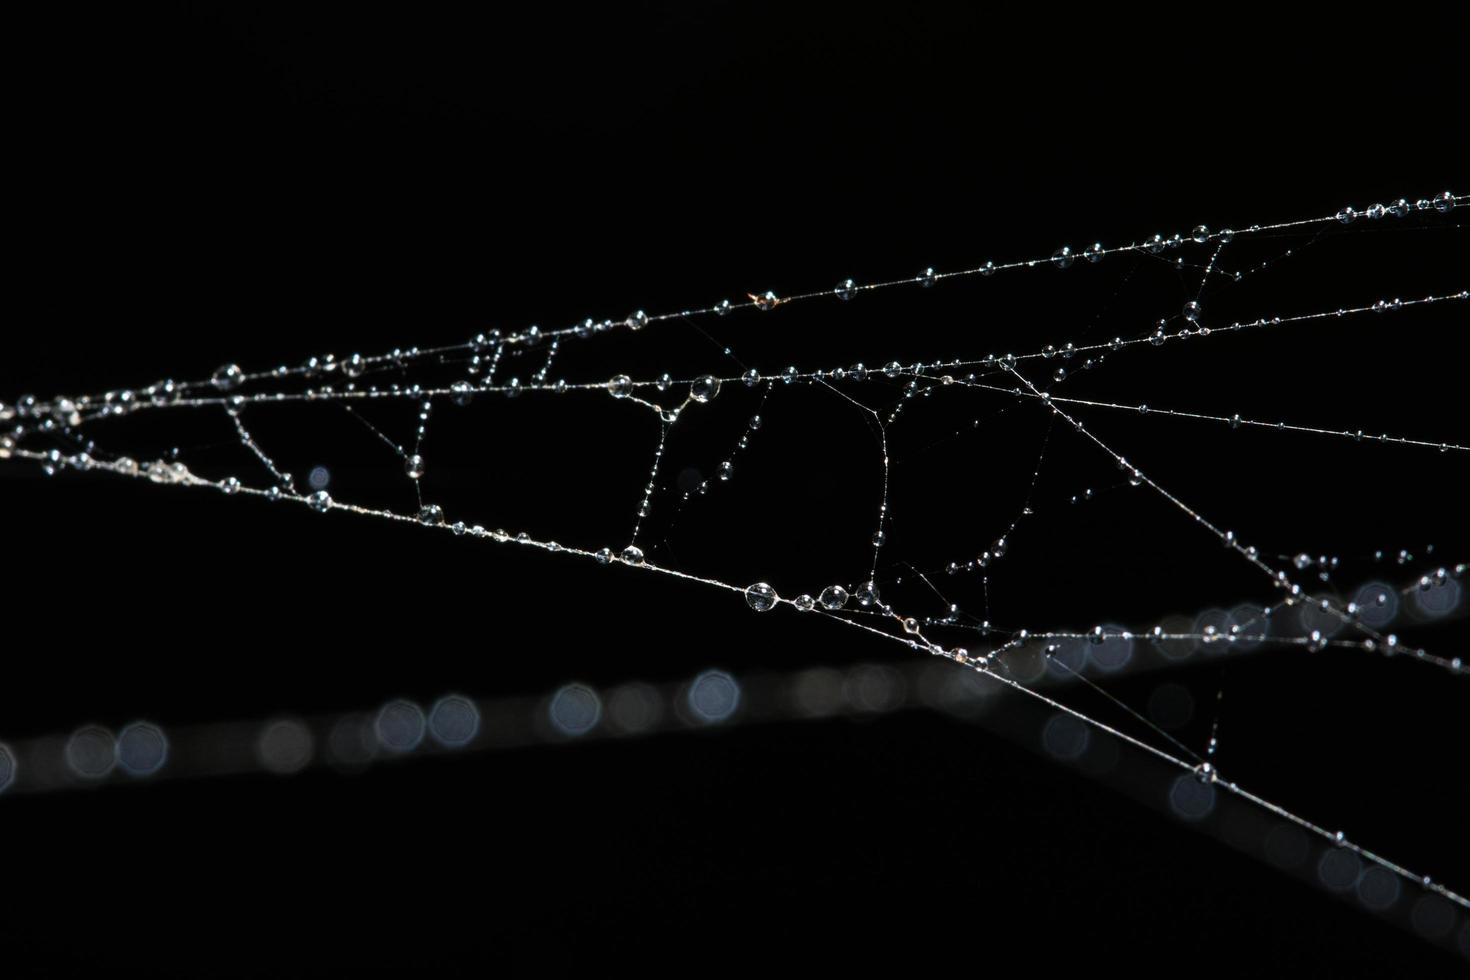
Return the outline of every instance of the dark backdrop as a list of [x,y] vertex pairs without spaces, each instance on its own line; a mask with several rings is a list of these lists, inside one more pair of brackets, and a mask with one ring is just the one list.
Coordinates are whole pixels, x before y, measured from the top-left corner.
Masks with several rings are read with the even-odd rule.
[[[12,108],[13,274],[0,397],[82,391],[399,346],[460,342],[479,331],[682,308],[768,288],[784,292],[1051,253],[1055,247],[1319,214],[1467,186],[1459,79],[1441,39],[1353,27],[1299,33],[1222,8],[1197,25],[1103,11],[973,15],[702,6],[457,14],[351,9],[273,14],[208,8],[59,13],[27,27]],[[627,966],[651,973],[704,973],[747,959],[769,968],[1030,964],[1196,974],[1449,975],[1455,955],[991,733],[930,712],[862,724],[845,720],[428,760],[347,778],[326,771],[16,796],[4,805],[3,956],[37,969],[266,976],[430,969],[450,976]],[[249,501],[5,465],[7,639],[0,734],[12,739],[146,717],[167,725],[370,707],[389,697],[537,695],[571,678],[594,684],[903,658],[898,648],[786,612],[758,618],[728,595],[562,558]],[[1462,679],[1364,655],[1279,653],[1244,661],[1228,681],[1221,766],[1314,820],[1351,819],[1354,838],[1464,889]],[[1141,331],[1187,298],[1196,279],[1144,263],[1029,272],[820,306],[660,327],[565,355],[571,380],[692,368],[732,374],[721,345],[763,370],[976,355]],[[1396,582],[1467,553],[1458,456],[1102,414],[1088,423],[1172,490],[1274,553],[1342,554],[1344,588],[1377,576]],[[1464,442],[1462,361],[1450,355],[1464,307],[1140,353],[1078,382],[1104,398]],[[988,607],[1006,625],[1131,624],[1272,595],[1155,499],[1111,489],[1090,512],[1068,496],[1120,482],[1108,462],[1061,432]],[[815,390],[776,390],[738,483],[672,525],[656,511],[650,557],[734,582],[768,578],[786,593],[857,576],[876,504],[876,447],[859,414]],[[455,517],[591,547],[623,545],[657,430],[645,412],[532,398],[477,405],[429,430],[427,491]],[[892,552],[931,570],[983,548],[1019,509],[1047,420],[1031,406],[940,395],[895,428]],[[1219,317],[1304,312],[1465,287],[1463,231],[1336,234],[1218,298]],[[262,409],[257,431],[296,473],[331,465],[341,498],[359,489],[404,510],[412,501],[360,429]],[[737,435],[754,396],[734,387],[672,443],[670,456],[708,475]],[[211,473],[257,477],[221,418],[191,419],[176,433],[144,434]],[[1418,637],[1445,656],[1464,651],[1463,621]],[[1220,686],[1214,665],[1180,674],[1203,706]],[[1374,568],[1373,550],[1415,550],[1409,567]],[[407,439],[411,412],[373,415]],[[1258,265],[1301,238],[1242,252]],[[973,611],[984,601],[970,578],[954,598]],[[1149,686],[1109,688],[1140,704]]]

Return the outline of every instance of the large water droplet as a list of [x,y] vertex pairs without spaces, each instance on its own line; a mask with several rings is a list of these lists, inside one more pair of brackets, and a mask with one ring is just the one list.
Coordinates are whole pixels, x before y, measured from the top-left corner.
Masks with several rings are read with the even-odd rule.
[[843,586],[834,584],[823,589],[818,600],[824,609],[835,610],[843,608],[849,600],[849,594]]
[[778,597],[774,589],[768,583],[760,582],[747,587],[745,591],[745,597],[748,605],[756,611],[761,612],[768,611],[776,605]]
[[710,375],[705,375],[695,380],[691,386],[690,398],[699,403],[707,403],[719,393],[720,387],[720,380]]
[[243,372],[239,366],[232,363],[223,366],[216,370],[211,380],[214,387],[220,390],[232,390],[240,386],[243,380]]

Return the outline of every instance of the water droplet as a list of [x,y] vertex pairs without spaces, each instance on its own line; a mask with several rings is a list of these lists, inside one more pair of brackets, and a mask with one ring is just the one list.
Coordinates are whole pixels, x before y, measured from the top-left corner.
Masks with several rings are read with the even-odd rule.
[[324,512],[332,506],[332,501],[330,496],[325,490],[320,490],[311,494],[307,499],[308,505],[314,510],[320,512]]
[[1197,243],[1205,243],[1208,239],[1210,234],[1207,226],[1202,224],[1195,227],[1191,234],[1192,239]]
[[640,330],[649,323],[649,317],[643,310],[639,309],[628,316],[625,321],[626,325],[633,330]]
[[880,602],[880,594],[875,582],[869,580],[858,587],[855,596],[860,605],[866,607]]
[[644,554],[642,550],[635,545],[629,545],[621,552],[620,556],[621,560],[630,565],[641,565],[644,561]]
[[1448,212],[1455,206],[1454,197],[1451,191],[1446,190],[1437,195],[1433,198],[1433,202],[1435,209],[1441,212]]
[[457,380],[451,386],[451,401],[456,405],[462,407],[469,405],[473,398],[473,387],[467,380]]
[[851,278],[840,281],[834,291],[838,297],[844,300],[852,300],[857,294],[857,286]]
[[745,591],[745,597],[748,605],[756,611],[761,612],[768,611],[776,605],[778,597],[774,589],[768,583],[760,582],[747,587]]
[[831,610],[838,610],[843,608],[849,600],[849,594],[842,585],[830,585],[820,592],[818,600],[824,609]]
[[423,457],[417,454],[412,454],[405,457],[404,469],[407,476],[411,479],[417,480],[423,476],[425,471],[425,463]]
[[758,309],[762,311],[768,311],[775,308],[780,302],[779,298],[773,291],[766,291],[753,299]]
[[936,272],[934,268],[928,267],[919,275],[918,279],[921,285],[926,288],[932,287],[936,281]]
[[424,504],[419,511],[419,518],[420,522],[429,525],[441,525],[444,521],[444,513],[442,507],[436,504]]
[[1190,301],[1185,303],[1182,311],[1185,319],[1191,322],[1197,322],[1201,312],[1199,303],[1195,301]]
[[720,480],[725,481],[730,480],[733,474],[733,466],[731,462],[727,460],[720,463],[718,469],[718,476]]
[[720,381],[712,375],[705,375],[695,380],[691,386],[690,398],[699,403],[707,403],[719,393],[720,387]]
[[632,379],[626,374],[614,376],[608,383],[608,389],[614,398],[624,398],[628,396],[632,390],[633,384]]
[[1074,263],[1075,256],[1072,250],[1069,246],[1062,246],[1053,253],[1051,257],[1051,261],[1053,265],[1059,268],[1068,268]]
[[243,380],[243,372],[239,366],[232,363],[223,366],[216,370],[211,379],[214,387],[220,390],[232,390],[240,386]]
[[803,593],[795,598],[793,603],[799,611],[811,611],[815,606],[815,600],[808,594]]

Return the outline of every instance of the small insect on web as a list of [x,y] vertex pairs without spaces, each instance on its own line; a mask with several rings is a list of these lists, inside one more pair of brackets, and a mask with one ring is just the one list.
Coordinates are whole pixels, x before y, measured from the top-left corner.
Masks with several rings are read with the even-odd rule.
[[[38,464],[49,474],[78,469],[307,506],[313,511],[413,524],[463,537],[530,548],[720,589],[759,614],[791,610],[952,662],[994,687],[1032,698],[1087,730],[1105,733],[1181,772],[1184,810],[1198,802],[1196,785],[1246,801],[1394,876],[1470,910],[1464,895],[1220,775],[1220,688],[1207,742],[1191,745],[1100,685],[1147,648],[1167,666],[1197,650],[1325,652],[1412,660],[1427,677],[1464,678],[1462,658],[1390,632],[1400,610],[1414,610],[1421,625],[1449,619],[1461,606],[1465,562],[1443,563],[1429,550],[1387,549],[1374,557],[1397,568],[1394,582],[1374,581],[1345,596],[1335,587],[1345,565],[1338,555],[1265,547],[1256,531],[1227,522],[1229,501],[1201,505],[1178,464],[1123,454],[1107,419],[1322,441],[1362,452],[1391,447],[1423,459],[1465,459],[1467,441],[1413,431],[1368,432],[1354,425],[1150,403],[1131,396],[1144,361],[1177,360],[1176,381],[1230,338],[1272,351],[1294,334],[1333,324],[1369,325],[1464,306],[1470,294],[1461,281],[1406,296],[1354,295],[1355,283],[1326,280],[1345,302],[1267,310],[1249,289],[1314,250],[1364,247],[1369,231],[1462,235],[1454,215],[1470,198],[1447,191],[1430,197],[1234,229],[1194,228],[1117,245],[1064,246],[1047,255],[869,282],[844,279],[833,287],[802,292],[751,291],[744,299],[666,313],[587,320],[561,329],[488,330],[463,343],[334,357],[260,371],[228,363],[206,378],[0,405],[0,459]],[[605,513],[590,501],[583,515],[564,515],[574,540],[476,523],[448,499],[453,487],[430,484],[437,464],[428,440],[444,413],[492,400],[497,412],[550,413],[604,412],[610,400],[648,422],[627,439],[649,451],[626,495],[600,494],[626,524],[580,527]],[[845,484],[863,521],[818,579],[779,582],[776,570],[745,577],[679,561],[668,543],[674,532],[758,465],[758,445],[779,429],[784,404],[816,405],[808,431],[853,423],[873,439],[864,475]],[[1152,314],[1100,334],[1104,313],[1082,326],[1029,324],[1014,352],[981,352],[973,335],[943,334],[950,357],[756,367],[741,361],[735,347],[761,344],[764,323],[821,317],[803,342],[819,351],[838,347],[828,334],[865,302],[909,305],[913,292],[1101,264],[1125,270],[1102,297],[1084,301],[1098,309],[1152,275],[1167,275],[1182,298],[1163,310],[1158,286],[1139,287]],[[1077,615],[1064,600],[1033,604],[1003,593],[1017,540],[1039,553],[1048,542],[1038,526],[1064,524],[1057,501],[1081,508],[1127,497],[1140,514],[1181,518],[1189,528],[1172,547],[1223,554],[1268,601],[1128,628],[1112,622],[1138,615],[1132,608],[1087,627],[1061,625]],[[339,498],[324,467],[300,484],[284,457],[302,455],[304,438],[269,439],[273,412],[326,412],[364,435],[394,478],[385,494],[412,506]],[[951,503],[958,491],[939,480],[905,481],[903,475],[952,466],[975,431],[988,434],[980,455],[998,460],[981,481],[998,494],[932,539],[916,540],[904,511]],[[218,422],[239,446],[228,459],[147,450],[151,435],[125,432],[133,421],[168,424],[186,413]],[[675,335],[713,343],[715,366],[702,345],[679,374],[605,373],[629,344],[671,346]],[[1259,474],[1227,457],[1209,470],[1217,480],[1258,480]],[[752,563],[739,530],[721,543],[741,570]],[[716,408],[740,400],[740,417],[722,428],[708,419]],[[1069,694],[1086,691],[1102,709],[1084,712]],[[907,339],[877,330],[862,335],[901,348]],[[681,461],[707,455],[713,478]],[[1083,472],[1106,477],[1054,492]],[[1064,475],[1053,471],[1062,452],[1073,454]]]

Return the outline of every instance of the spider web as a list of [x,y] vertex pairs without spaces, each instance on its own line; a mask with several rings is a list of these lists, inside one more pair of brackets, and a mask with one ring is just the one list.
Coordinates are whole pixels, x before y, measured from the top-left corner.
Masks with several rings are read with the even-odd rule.
[[[805,291],[760,291],[692,309],[482,333],[463,343],[334,357],[265,369],[227,364],[208,377],[0,406],[0,458],[40,464],[46,472],[89,471],[304,506],[316,512],[389,521],[705,586],[760,614],[798,614],[952,662],[988,688],[1016,692],[1089,729],[1108,734],[1180,772],[1171,792],[1197,808],[1225,793],[1262,809],[1362,860],[1469,910],[1464,894],[1219,773],[1223,679],[1206,741],[1192,745],[1102,686],[1152,657],[1166,667],[1196,656],[1331,652],[1414,661],[1429,681],[1464,678],[1462,658],[1390,630],[1405,614],[1426,628],[1459,615],[1465,562],[1442,564],[1432,547],[1376,549],[1373,581],[1340,581],[1358,570],[1351,556],[1262,546],[1254,529],[1230,524],[1230,503],[1177,488],[1170,466],[1120,450],[1108,419],[1322,441],[1358,452],[1400,450],[1405,475],[1470,452],[1462,437],[1353,427],[1136,400],[1138,364],[1183,363],[1171,376],[1184,378],[1215,345],[1237,342],[1270,352],[1293,334],[1326,327],[1380,330],[1418,314],[1461,309],[1470,295],[1461,281],[1413,295],[1361,296],[1358,285],[1328,281],[1341,303],[1262,310],[1249,285],[1287,270],[1303,252],[1395,243],[1390,231],[1447,236],[1463,233],[1453,214],[1468,198],[1450,193],[1227,230],[1205,227],[1113,245],[1065,246],[1042,256]],[[1224,556],[1265,600],[1123,627],[1137,608],[1070,626],[1088,604],[1065,592],[1029,606],[997,587],[1019,544],[1044,555],[1060,499],[1076,510],[1124,497],[1151,521],[1170,513],[1188,524],[1173,549]],[[844,441],[841,496],[858,502],[801,518],[808,530],[830,516],[842,526],[815,531],[815,574],[780,552],[791,540],[738,522],[687,560],[674,543],[679,531],[749,481],[763,516],[786,507],[760,479],[760,444],[783,437],[813,443],[817,469],[834,427],[859,430],[869,447],[861,460]],[[919,289],[986,288],[1039,271],[1093,268],[1113,271],[1079,302],[1095,314],[1079,332],[1072,323],[1029,322],[1023,336],[1051,341],[983,352],[985,332],[941,331],[950,357],[898,356],[908,340],[893,326],[919,315]],[[582,512],[543,514],[506,484],[502,464],[591,413],[612,411],[628,423],[628,446],[559,445],[596,475]],[[742,361],[746,345],[770,345],[765,323],[800,332],[806,349],[839,351],[853,334],[892,345],[895,356],[800,366]],[[486,474],[446,462],[477,431],[458,417],[490,404],[498,443]],[[961,497],[966,531],[915,541],[905,509],[941,508]],[[1108,305],[1137,286],[1157,314],[1105,330]],[[326,443],[346,460],[302,477],[295,461]],[[494,513],[536,515],[523,526],[476,521],[474,500],[490,499]],[[987,464],[979,481],[946,479],[957,458],[973,452]],[[1161,310],[1161,290],[1141,280],[1162,270],[1182,286],[1181,301]],[[296,411],[331,420],[329,432],[304,434],[280,418]],[[1258,476],[1228,460],[1213,469],[1225,484]],[[652,376],[615,365],[660,361],[672,369]],[[854,332],[848,324],[867,305],[881,322]],[[3,788],[17,777],[16,757],[6,749]],[[360,495],[339,491],[358,474]],[[1088,549],[1060,544],[1073,559]]]

